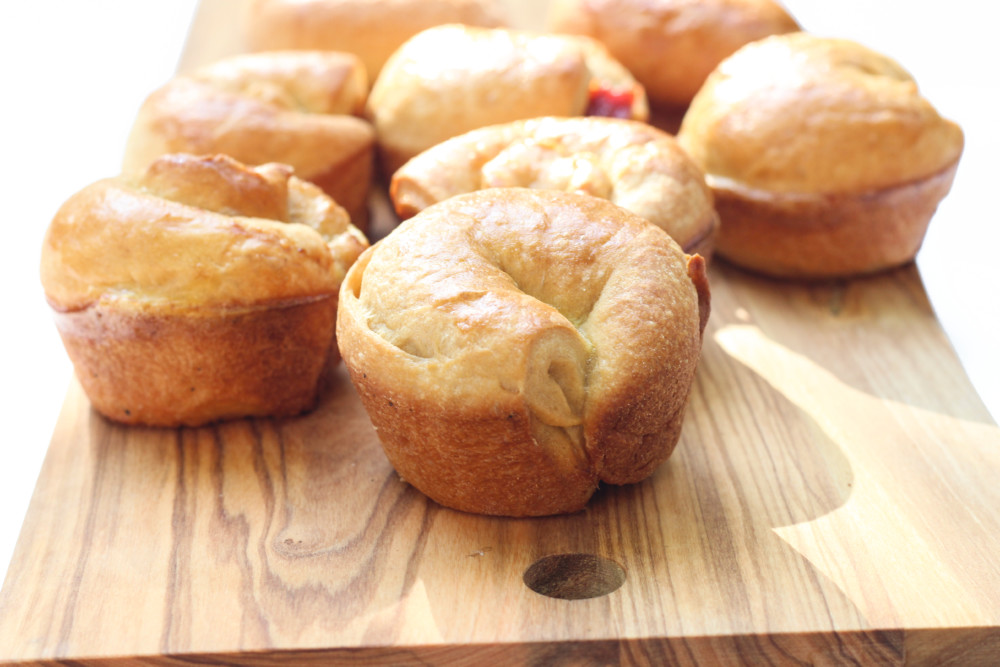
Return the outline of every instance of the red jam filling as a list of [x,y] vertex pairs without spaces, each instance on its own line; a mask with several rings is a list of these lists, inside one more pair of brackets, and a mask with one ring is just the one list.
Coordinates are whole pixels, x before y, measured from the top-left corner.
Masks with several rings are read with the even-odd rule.
[[590,92],[586,115],[628,119],[632,118],[632,109],[635,99],[633,89],[611,89],[598,86],[592,86]]

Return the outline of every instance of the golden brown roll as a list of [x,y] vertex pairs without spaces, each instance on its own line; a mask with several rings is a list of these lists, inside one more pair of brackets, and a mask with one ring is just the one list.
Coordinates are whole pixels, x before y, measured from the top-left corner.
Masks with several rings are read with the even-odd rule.
[[938,203],[949,191],[963,147],[963,130],[941,116],[919,92],[913,78],[896,62],[854,42],[797,33],[763,39],[741,49],[718,67],[692,102],[677,139],[703,170],[714,192],[721,223],[716,246],[718,254],[739,265],[774,276],[812,278],[856,275],[878,271],[912,261]]
[[701,348],[702,331],[708,316],[708,288],[701,256],[687,256],[663,230],[601,198],[556,191],[499,187],[454,197],[421,211],[360,257],[343,283],[337,331],[341,353],[391,463],[405,480],[442,505],[475,513],[522,516],[571,512],[583,508],[599,483],[626,484],[643,480],[670,455],[678,440]]
[[425,29],[443,24],[456,23],[486,27],[503,27],[509,22],[499,3],[486,0],[316,0],[254,0],[248,9],[247,24],[247,42],[251,51],[263,51],[293,49],[326,50],[353,53],[359,57],[367,71],[370,81],[374,81],[388,57],[410,37]]
[[389,190],[399,218],[406,219],[434,203],[459,194],[492,187],[522,187],[554,189],[602,197],[642,217],[668,232],[685,252],[710,257],[718,220],[711,193],[700,170],[669,134],[642,122],[611,118],[555,118],[550,117],[511,122],[474,130],[436,145],[407,162],[394,175]]
[[597,42],[586,37],[546,35],[503,29],[490,29],[448,24],[426,30],[407,41],[387,62],[368,97],[368,114],[375,126],[384,167],[389,175],[410,158],[441,141],[479,127],[534,117],[600,115],[644,120],[649,116],[645,93],[630,74]]
[[723,60],[745,44],[767,36],[800,30],[798,24],[779,3],[772,0],[555,0],[549,23],[554,31],[592,36],[605,44],[611,53],[643,84],[654,106],[685,108],[712,70]]
[[363,229],[367,223],[367,197],[373,170],[374,129],[361,117],[368,91],[365,71],[355,55],[304,51],[263,53],[236,56],[215,62],[187,75],[177,76],[148,97],[139,110],[126,146],[123,168],[125,172],[140,172],[158,156],[170,153],[226,154],[250,166],[275,162],[292,165],[298,177],[316,184],[348,211],[355,225]]
[[196,425],[226,418],[296,414],[314,405],[325,365],[333,358],[338,290],[348,268],[368,244],[364,236],[350,224],[346,212],[315,186],[294,177],[289,167],[272,163],[252,169],[225,156],[167,155],[155,160],[140,178],[115,177],[97,182],[75,194],[60,208],[46,232],[41,259],[41,282],[80,383],[96,409],[114,421],[160,426]]

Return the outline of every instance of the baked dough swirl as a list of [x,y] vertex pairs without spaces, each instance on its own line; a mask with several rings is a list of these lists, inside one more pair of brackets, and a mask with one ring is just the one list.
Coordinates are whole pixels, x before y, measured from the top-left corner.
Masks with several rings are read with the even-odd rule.
[[375,126],[384,167],[388,176],[413,156],[446,139],[479,127],[535,117],[601,115],[647,120],[648,107],[645,92],[628,71],[610,55],[604,46],[589,37],[545,34],[513,30],[481,28],[453,24],[430,28],[412,37],[391,56],[376,81],[368,98],[367,113]]
[[716,248],[722,257],[747,268],[779,277],[820,278],[857,275],[887,269],[913,260],[939,202],[949,191],[963,149],[964,137],[960,126],[942,117],[928,100],[922,96],[912,76],[897,62],[856,42],[801,33],[769,37],[747,45],[721,63],[694,98],[676,139],[704,171],[715,196],[721,222]]
[[367,226],[367,200],[373,168],[375,130],[361,117],[368,92],[368,79],[357,57],[345,53],[310,51],[289,51],[245,54],[219,60],[188,74],[178,75],[148,96],[137,113],[126,146],[122,171],[140,173],[158,156],[170,153],[225,154],[251,166],[274,162],[291,165],[298,177],[318,185],[351,215],[352,222],[362,230]]
[[549,118],[522,120],[474,130],[436,145],[407,162],[391,179],[390,192],[397,214],[404,220],[432,204],[458,194],[491,187],[522,187],[555,189],[602,197],[644,218],[668,232],[686,253],[710,257],[718,221],[712,194],[699,167],[684,152],[671,135],[642,122],[611,118]]
[[271,163],[252,169],[226,156],[200,157],[174,153],[155,160],[141,177],[122,176],[98,181],[72,196],[58,211],[46,232],[41,259],[41,279],[61,336],[81,384],[96,409],[117,422],[163,426],[194,425],[231,417],[296,414],[314,405],[322,372],[335,353],[334,335],[338,290],[348,268],[369,243],[349,222],[346,212],[315,186],[293,176],[290,167]]
[[342,356],[391,462],[404,479],[440,504],[472,513],[519,516],[567,513],[583,508],[600,481],[621,485],[642,480],[670,455],[676,445],[700,353],[702,332],[708,316],[709,293],[701,257],[685,255],[664,231],[603,199],[558,191],[500,188],[459,195],[423,210],[365,253],[350,270],[342,290],[337,334]]

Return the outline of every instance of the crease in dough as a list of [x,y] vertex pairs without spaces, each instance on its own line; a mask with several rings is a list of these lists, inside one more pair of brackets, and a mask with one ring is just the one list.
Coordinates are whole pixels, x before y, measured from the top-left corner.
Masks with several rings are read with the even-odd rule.
[[[518,364],[524,371],[515,382],[503,382],[499,385],[505,392],[522,397],[531,414],[531,429],[539,446],[543,446],[565,465],[581,466],[587,461],[582,428],[588,371],[593,365],[593,346],[580,328],[600,294],[603,282],[594,290],[585,290],[591,297],[581,315],[579,307],[564,313],[552,300],[559,288],[545,289],[549,268],[524,259],[521,249],[513,245],[496,244],[477,236],[478,225],[471,221],[463,234],[470,250],[469,256],[463,257],[465,266],[491,272],[487,288],[460,287],[444,294],[435,293],[432,309],[450,315],[447,327],[437,327],[433,336],[422,336],[423,330],[419,324],[426,309],[410,307],[406,315],[399,318],[406,326],[396,327],[368,311],[367,326],[374,333],[412,358],[413,363],[446,365],[462,357],[476,357],[484,352],[480,339],[462,335],[463,331],[474,328],[488,318],[501,328],[511,321],[515,327],[528,327],[527,335],[532,338],[526,358]],[[528,322],[520,322],[515,313],[538,309],[542,314]],[[538,210],[537,226],[542,231],[550,222],[544,210]],[[512,309],[504,302],[513,294],[524,305]],[[445,283],[456,276],[437,276]]]
[[[470,512],[514,516],[544,515],[580,510],[602,481],[618,484],[640,481],[670,455],[678,439],[709,309],[703,259],[687,256],[663,230],[603,199],[549,190],[495,188],[455,197],[427,208],[370,249],[347,275],[338,312],[338,339],[345,363],[391,463],[408,482],[443,505]],[[420,337],[424,352],[448,350],[452,355],[418,359],[392,344]]]

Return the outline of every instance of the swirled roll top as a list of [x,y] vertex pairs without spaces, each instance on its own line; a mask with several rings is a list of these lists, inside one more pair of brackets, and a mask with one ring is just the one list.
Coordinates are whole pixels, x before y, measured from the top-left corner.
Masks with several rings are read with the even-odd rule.
[[315,183],[347,210],[356,224],[363,227],[367,219],[366,201],[372,171],[374,129],[360,117],[368,94],[368,80],[358,59],[350,54],[312,51],[290,51],[237,55],[205,66],[188,74],[178,75],[149,95],[141,106],[130,132],[123,160],[123,172],[140,173],[158,156],[171,153],[226,154],[250,166],[274,162],[291,165],[299,178]]
[[562,190],[604,198],[642,217],[668,232],[686,252],[710,255],[717,221],[712,194],[701,171],[670,135],[642,122],[613,118],[562,118],[546,117],[480,128],[440,143],[410,160],[394,174],[389,189],[398,215],[405,220],[435,202],[460,194],[493,187],[521,187]]
[[252,168],[226,156],[171,154],[158,158],[142,173],[101,180],[76,193],[59,209],[45,234],[40,277],[59,332],[77,376],[93,407],[108,418],[125,423],[173,427],[250,416],[294,415],[316,406],[326,367],[338,359],[334,340],[339,288],[348,269],[369,243],[350,223],[346,212],[317,187],[295,177],[290,166],[271,163]]
[[630,483],[647,477],[674,449],[700,353],[701,333],[708,314],[708,289],[701,257],[689,258],[664,231],[603,199],[555,191],[500,187],[457,196],[423,210],[363,255],[349,273],[342,289],[337,332],[341,353],[390,458],[403,478],[440,503],[460,509],[490,514],[533,515],[573,511],[583,506],[599,482]]
[[678,135],[678,140],[710,177],[729,180],[748,187],[788,193],[855,192],[885,188],[930,176],[958,160],[965,143],[961,127],[942,117],[920,93],[912,76],[894,60],[853,41],[799,33],[770,37],[745,46],[718,66],[693,101]]
[[714,195],[721,223],[715,246],[720,256],[752,270],[787,278],[824,278],[877,272],[914,260],[936,208],[949,191],[965,142],[960,126],[942,117],[920,92],[914,79],[895,61],[856,42],[801,32],[769,37],[743,47],[721,63],[695,97],[683,119],[677,140],[704,172]]
[[541,116],[611,115],[645,121],[649,107],[643,89],[598,41],[582,36],[556,35],[446,24],[423,31],[405,42],[389,59],[375,83],[368,100],[368,114],[376,128],[380,147],[389,174],[416,154],[448,138],[479,127]]
[[348,267],[368,244],[363,235],[352,226],[345,211],[315,186],[295,177],[290,167],[273,163],[251,168],[225,156],[196,156],[176,153],[156,159],[140,177],[124,176],[102,180],[73,195],[58,211],[45,236],[41,281],[51,305],[64,311],[81,309],[101,300],[128,301],[148,304],[169,302],[173,308],[229,307],[336,293]]
[[291,110],[315,114],[334,115],[361,115],[368,92],[368,78],[363,68],[359,67],[356,58],[346,53],[318,51],[272,51],[227,58],[202,66],[190,75],[192,79],[215,86],[219,90],[248,96]]

